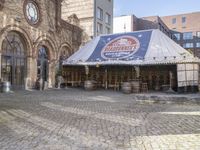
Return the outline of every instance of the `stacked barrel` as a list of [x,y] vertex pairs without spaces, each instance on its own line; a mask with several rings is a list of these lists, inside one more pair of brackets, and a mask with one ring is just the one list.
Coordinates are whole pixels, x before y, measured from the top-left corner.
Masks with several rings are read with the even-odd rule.
[[128,82],[123,82],[121,88],[122,88],[122,92],[127,94],[134,93],[139,93],[140,91],[140,84],[141,84],[140,80],[132,80]]

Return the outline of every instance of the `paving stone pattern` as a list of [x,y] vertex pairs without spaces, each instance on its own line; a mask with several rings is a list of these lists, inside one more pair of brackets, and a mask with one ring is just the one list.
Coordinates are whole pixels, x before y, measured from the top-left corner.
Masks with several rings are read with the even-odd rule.
[[53,89],[45,91],[20,91],[8,94],[0,93],[0,149],[3,150],[200,150],[200,105],[194,104],[177,104],[167,103],[163,104],[157,103],[140,103],[135,100],[134,94],[127,95],[119,92],[107,91],[85,91],[81,89],[63,89],[59,90]]

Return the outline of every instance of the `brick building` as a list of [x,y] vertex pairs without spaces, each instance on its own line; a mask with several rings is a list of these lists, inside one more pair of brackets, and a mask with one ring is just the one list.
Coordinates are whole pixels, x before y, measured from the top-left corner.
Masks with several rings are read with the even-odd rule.
[[92,38],[101,34],[108,34],[112,33],[113,29],[113,0],[64,0],[62,4],[62,18],[65,20],[69,20],[69,17],[74,14],[76,14],[80,21],[80,25],[81,27],[84,31],[84,42],[86,42]]
[[138,19],[137,28],[137,30],[155,29],[158,29],[167,35],[171,38],[172,36],[170,29],[168,27],[162,20],[159,16],[148,16],[150,17],[146,17],[140,18]]
[[139,30],[157,29],[161,30],[163,32],[170,37],[172,37],[170,30],[161,19],[159,16],[152,16],[140,18],[138,18],[134,15],[128,15],[130,16],[125,16],[115,17],[114,20],[113,32],[116,33],[131,32]]
[[53,87],[55,83],[56,68],[63,57],[67,57],[76,50],[78,49],[81,42],[81,34],[82,30],[78,27],[68,23],[61,19],[61,0],[42,1],[38,0],[18,0],[17,2],[13,2],[13,0],[0,0],[0,70],[0,77],[1,81],[9,81],[14,89],[24,88],[26,87],[31,88],[35,87],[35,84],[38,79],[43,83],[43,86],[49,87]]
[[161,17],[157,16],[150,16],[141,18],[137,18],[135,15],[125,16],[115,17],[114,20],[114,33],[126,32],[130,32],[139,30],[154,29],[159,29],[183,47],[191,52],[196,56],[200,57],[200,12],[196,12],[192,13],[182,14]]

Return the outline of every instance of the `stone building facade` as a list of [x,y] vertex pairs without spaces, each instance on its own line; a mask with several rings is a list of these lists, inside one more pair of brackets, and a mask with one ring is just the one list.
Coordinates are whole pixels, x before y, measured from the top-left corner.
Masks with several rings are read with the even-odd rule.
[[55,82],[56,70],[59,66],[59,62],[64,58],[69,56],[78,49],[81,43],[81,36],[82,30],[78,27],[68,23],[61,19],[61,0],[42,0],[44,1],[36,0],[0,0],[0,69],[0,77],[1,81],[9,81],[14,89],[23,88],[32,88],[36,87],[36,82],[39,81],[43,87],[55,87]]
[[62,18],[69,21],[69,17],[74,14],[76,14],[80,21],[80,26],[83,30],[84,32],[83,39],[84,41],[82,42],[86,42],[94,37],[99,35],[102,34],[108,34],[112,33],[113,29],[113,0],[64,0],[62,4]]

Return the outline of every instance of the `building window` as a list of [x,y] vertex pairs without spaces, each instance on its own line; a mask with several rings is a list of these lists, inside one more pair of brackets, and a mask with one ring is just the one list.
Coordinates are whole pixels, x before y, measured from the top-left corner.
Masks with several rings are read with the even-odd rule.
[[200,48],[200,42],[197,42],[196,45],[197,48]]
[[186,17],[182,17],[182,23],[186,23]]
[[99,23],[97,23],[97,33],[98,35],[104,33],[102,32],[103,30],[103,25]]
[[29,1],[25,1],[24,6],[24,13],[25,17],[29,24],[36,26],[39,22],[40,20],[40,13],[39,8],[36,2],[35,4],[35,1],[31,0],[30,0]]
[[176,40],[180,40],[180,33],[175,33],[174,35]]
[[101,20],[103,20],[103,10],[102,9],[98,7],[97,10],[97,18]]
[[110,28],[106,27],[106,34],[110,34]]
[[22,36],[15,32],[10,32],[4,37],[6,38],[2,41],[2,45],[1,66],[1,77],[2,81],[9,81],[12,85],[13,88],[23,88],[24,82],[25,77],[26,79],[27,66],[26,68],[27,56],[27,47],[25,43],[26,43]]
[[199,30],[196,34],[197,37],[200,38],[200,32]]
[[193,39],[193,35],[192,32],[186,32],[184,33],[183,34],[183,38],[184,40]]
[[193,43],[184,43],[183,46],[185,48],[193,48]]
[[176,18],[173,18],[172,20],[172,24],[176,24]]
[[110,25],[111,23],[111,15],[107,13],[106,12],[105,20],[106,18],[105,22]]

